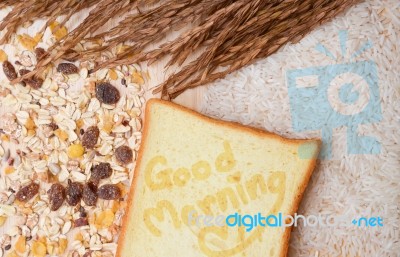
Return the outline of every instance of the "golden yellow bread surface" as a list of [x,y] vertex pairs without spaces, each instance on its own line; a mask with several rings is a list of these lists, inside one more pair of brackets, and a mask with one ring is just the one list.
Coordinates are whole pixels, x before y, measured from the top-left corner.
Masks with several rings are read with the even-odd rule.
[[262,257],[286,256],[290,232],[290,228],[266,226],[229,226],[225,224],[227,215],[256,215],[260,213],[264,216],[281,213],[285,215],[296,213],[301,198],[315,165],[319,150],[320,140],[300,140],[286,139],[274,134],[232,123],[209,118],[172,103],[159,100],[149,100],[146,107],[144,133],[128,202],[128,209],[124,219],[123,228],[118,244],[117,257],[192,257],[203,256],[218,257],[239,256]]

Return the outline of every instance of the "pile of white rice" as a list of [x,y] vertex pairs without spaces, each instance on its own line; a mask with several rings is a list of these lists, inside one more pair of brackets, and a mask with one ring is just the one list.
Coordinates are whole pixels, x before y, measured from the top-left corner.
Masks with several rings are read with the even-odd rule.
[[[343,215],[350,220],[359,217],[383,217],[384,227],[360,228],[356,226],[347,228],[298,227],[294,229],[291,238],[289,256],[354,256],[367,257],[400,256],[400,63],[400,0],[371,0],[357,5],[333,21],[319,28],[295,45],[287,45],[277,53],[252,65],[232,74],[208,87],[203,102],[202,113],[222,119],[236,121],[271,131],[287,137],[298,138],[321,137],[321,131],[294,132],[286,75],[289,70],[368,60],[376,62],[381,103],[382,118],[380,122],[363,124],[358,126],[360,134],[373,136],[380,142],[381,148],[380,154],[356,155],[347,153],[346,126],[333,129],[332,158],[325,160],[321,160],[312,177],[298,213],[305,215],[310,214]],[[339,31],[347,30],[346,55],[335,60],[315,49],[318,43],[322,44],[336,57],[341,56]],[[373,46],[367,49],[350,61],[348,57],[357,52],[369,40]],[[360,91],[360,98],[369,92]],[[328,119],[330,114],[322,114]],[[311,99],[317,103],[319,99]]]

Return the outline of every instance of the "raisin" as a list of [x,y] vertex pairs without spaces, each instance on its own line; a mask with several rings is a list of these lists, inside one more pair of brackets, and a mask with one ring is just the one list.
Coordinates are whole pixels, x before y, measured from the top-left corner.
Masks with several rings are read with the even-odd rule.
[[100,132],[98,128],[95,126],[90,126],[84,133],[82,139],[82,145],[87,148],[89,149],[93,149],[97,143]]
[[72,49],[68,49],[64,54],[63,59],[70,62],[74,62],[78,60],[78,58],[77,58],[79,54],[74,50]]
[[59,128],[57,124],[53,122],[52,122],[48,125],[53,131],[58,129]]
[[121,192],[120,188],[116,185],[110,184],[105,184],[98,189],[98,197],[102,199],[109,200],[113,200],[117,199],[121,197]]
[[71,63],[60,63],[57,68],[57,71],[62,73],[66,75],[74,74],[79,72],[78,68],[73,64]]
[[105,82],[101,82],[101,83],[96,84],[95,92],[96,94],[96,98],[101,102],[107,104],[114,104],[118,102],[120,98],[120,94],[117,88],[116,88],[109,83]]
[[17,192],[16,197],[19,201],[26,202],[33,198],[39,191],[39,184],[33,183],[23,187]]
[[121,79],[121,84],[125,86],[128,85],[126,83],[126,79],[124,78]]
[[65,199],[65,188],[59,183],[54,183],[48,191],[50,204],[51,207],[49,208],[53,211],[55,211],[59,209],[62,205]]
[[116,160],[120,163],[123,164],[127,164],[131,162],[132,162],[133,158],[133,153],[131,149],[127,146],[119,146],[115,151]]
[[[43,84],[43,80],[40,78],[35,77],[31,77],[31,78],[24,79],[23,81],[31,87],[35,89],[39,89],[42,85]],[[19,72],[21,76],[22,76],[30,72],[30,71],[25,69],[21,69]]]
[[77,182],[71,182],[71,180],[68,180],[68,185],[66,188],[66,199],[67,203],[71,206],[73,206],[77,205],[80,201],[82,197],[83,193],[83,186],[81,183]]
[[14,66],[8,61],[4,61],[3,64],[3,71],[7,78],[11,81],[17,78],[18,76],[16,71],[15,70]]
[[10,157],[7,161],[8,166],[13,166],[14,162],[14,158]]
[[92,182],[88,182],[84,187],[83,190],[83,194],[82,198],[85,204],[89,206],[95,206],[97,201],[97,188],[96,184]]
[[91,251],[86,252],[83,256],[84,257],[91,257],[92,255],[91,256]]
[[7,251],[11,249],[11,244],[9,244],[5,246],[5,250]]
[[84,226],[88,225],[88,219],[86,218],[79,218],[75,220],[74,223],[74,227],[77,227]]
[[101,163],[95,166],[94,166],[91,172],[91,175],[90,180],[96,183],[98,183],[100,179],[104,179],[110,177],[112,173],[112,169],[110,164],[108,163]]
[[20,75],[22,76],[30,72],[30,70],[25,69],[21,69],[19,72]]
[[80,211],[79,209],[80,215],[80,217],[83,218],[87,217],[86,211],[85,211],[84,207],[80,206]]
[[42,48],[39,47],[35,49],[35,54],[38,61],[39,61],[46,55],[46,51]]
[[34,89],[38,89],[41,88],[42,84],[43,84],[43,80],[40,78],[32,78],[27,81],[25,81],[30,87]]

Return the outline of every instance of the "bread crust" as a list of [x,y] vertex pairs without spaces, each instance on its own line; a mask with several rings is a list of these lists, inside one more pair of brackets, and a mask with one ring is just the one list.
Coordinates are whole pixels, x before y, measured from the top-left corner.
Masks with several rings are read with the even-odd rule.
[[[228,127],[232,129],[252,134],[261,137],[271,137],[286,143],[296,143],[313,142],[317,143],[318,149],[317,153],[319,152],[321,145],[321,139],[288,139],[272,133],[235,122],[219,120],[209,117],[185,107],[171,102],[153,98],[147,101],[145,111],[145,117],[142,135],[142,144],[139,150],[134,173],[133,180],[131,184],[127,201],[127,208],[122,221],[122,229],[119,236],[117,247],[116,257],[128,257],[126,256],[122,256],[121,253],[124,247],[127,226],[126,226],[130,212],[133,211],[133,207],[132,200],[133,200],[139,173],[138,171],[142,160],[142,152],[144,151],[142,145],[146,142],[148,135],[150,111],[152,105],[157,104],[163,104],[177,109],[195,116],[203,121],[220,126]],[[317,156],[313,156],[311,161],[303,178],[303,182],[300,186],[299,192],[296,196],[292,205],[292,209],[290,215],[294,215],[298,208],[313,171],[316,165]],[[280,257],[285,257],[287,254],[290,237],[291,228],[286,228],[284,234],[284,242],[282,242],[283,248]]]

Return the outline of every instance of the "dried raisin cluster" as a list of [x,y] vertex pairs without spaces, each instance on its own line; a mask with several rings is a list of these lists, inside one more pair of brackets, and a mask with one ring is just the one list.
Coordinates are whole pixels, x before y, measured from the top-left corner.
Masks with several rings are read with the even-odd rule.
[[[23,82],[27,84],[29,86],[35,89],[39,89],[42,85],[43,84],[43,80],[41,78],[33,77],[32,78],[28,78],[23,80]],[[29,70],[25,69],[21,69],[19,72],[21,76],[22,76],[30,72]]]
[[[98,184],[100,180],[111,176],[112,172],[110,164],[106,163],[100,163],[93,168],[92,174],[90,180],[85,184],[68,180],[68,184],[66,188],[59,183],[54,183],[48,191],[50,205],[51,211],[56,211],[61,207],[64,200],[71,206],[76,206],[82,200],[88,206],[95,206],[98,198],[108,200],[115,200],[121,198],[121,189],[116,185],[110,184],[106,184],[98,188]],[[28,200],[34,196],[37,192],[36,188],[37,184],[31,184],[18,192],[17,197]]]
[[[18,75],[13,65],[8,61],[4,61],[2,67],[3,65],[3,71],[7,78],[11,81],[15,79],[17,79]],[[29,86],[35,89],[39,89],[42,85],[43,84],[43,80],[40,78],[36,77],[32,77],[30,78],[24,79],[23,82]],[[22,76],[30,72],[29,70],[25,69],[21,69],[18,73]]]
[[110,164],[108,163],[99,163],[99,164],[92,167],[90,181],[94,182],[94,183],[98,184],[101,179],[104,179],[110,177],[112,174],[112,169]]
[[[84,185],[78,182],[73,182],[69,180],[66,189],[60,184],[53,184],[50,190],[48,191],[52,210],[57,210],[62,204],[64,200],[71,206],[75,206],[82,200],[87,206],[95,206],[98,198],[109,200],[113,200],[121,198],[121,192],[118,186],[110,184],[103,185],[98,189],[98,185],[101,179],[109,178],[112,174],[112,169],[110,163],[100,163],[92,167],[89,181]],[[82,140],[82,144],[79,150],[79,155],[72,151],[72,147],[77,147],[77,145],[72,145],[68,150],[68,155],[72,158],[78,157],[82,155],[84,151],[83,147],[89,149],[93,149],[97,143],[100,132],[96,126],[91,126],[83,133]],[[122,146],[117,148],[115,152],[116,158],[120,163],[125,164],[130,163],[133,159],[133,151],[127,146]]]

